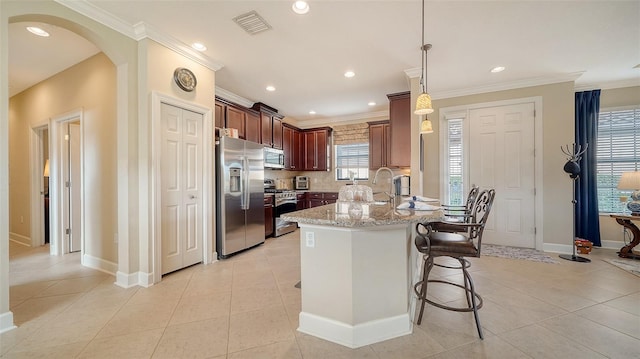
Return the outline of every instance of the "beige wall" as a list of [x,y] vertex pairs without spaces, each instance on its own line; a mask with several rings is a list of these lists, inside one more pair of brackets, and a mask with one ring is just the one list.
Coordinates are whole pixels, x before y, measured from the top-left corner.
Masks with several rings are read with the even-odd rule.
[[[543,240],[545,244],[571,244],[572,230],[569,224],[572,220],[571,193],[572,183],[563,171],[563,166],[566,160],[560,149],[561,145],[574,143],[573,123],[574,119],[574,82],[569,82],[555,84],[466,96],[447,99],[433,100],[436,111],[429,116],[432,120],[435,134],[439,133],[439,109],[447,107],[461,106],[498,101],[542,96],[542,113],[538,113],[542,121],[542,148],[538,150],[542,158],[543,178],[537,189],[542,192]],[[439,136],[425,135],[425,166],[424,181],[425,195],[439,198],[439,185],[440,181],[439,164]]]
[[[208,68],[191,60],[152,40],[144,39],[139,42],[139,55],[141,71],[139,94],[139,116],[141,120],[139,124],[140,138],[140,180],[152,182],[154,169],[151,160],[158,157],[158,151],[152,151],[152,142],[155,136],[152,129],[159,127],[159,118],[152,118],[152,108],[151,97],[154,92],[191,104],[205,108],[212,112],[215,104],[215,72]],[[141,212],[147,212],[149,216],[141,215],[141,219],[148,218],[140,226],[140,238],[149,238],[149,243],[141,243],[140,270],[147,273],[151,273],[153,266],[153,239],[150,234],[153,230],[153,222],[151,216],[153,211],[151,198],[153,197],[151,182],[145,193],[140,193],[140,204]],[[197,85],[195,90],[191,92],[185,92],[176,85],[173,78],[174,70],[179,67],[189,68],[194,74],[197,80]],[[205,220],[213,225],[214,218],[213,213],[206,211]],[[213,166],[213,146],[209,153],[211,157],[211,166]],[[213,122],[209,126],[205,125],[205,129],[209,128],[213,129]],[[214,133],[208,133],[206,138],[212,138]],[[210,240],[208,248],[213,249],[213,244]],[[203,145],[207,146],[208,141],[204,141]]]
[[[640,87],[627,87],[616,89],[602,90],[600,98],[600,108],[602,109],[628,106],[635,105],[640,105]],[[604,243],[604,241],[608,241],[621,242],[624,240],[623,227],[620,225],[607,215],[600,215],[600,227],[601,239],[603,242],[603,246],[610,245],[608,246],[622,247],[622,243],[618,244],[619,245]]]
[[[10,98],[9,137],[10,190],[9,194],[10,222],[10,232],[27,237],[31,237],[30,228],[30,138],[32,127],[69,112],[82,109],[82,135],[83,139],[82,156],[84,176],[84,187],[82,193],[84,201],[84,246],[86,254],[111,262],[117,262],[117,246],[113,240],[117,228],[116,175],[116,76],[115,67],[104,54],[100,53]],[[20,222],[20,217],[25,218],[24,223]]]

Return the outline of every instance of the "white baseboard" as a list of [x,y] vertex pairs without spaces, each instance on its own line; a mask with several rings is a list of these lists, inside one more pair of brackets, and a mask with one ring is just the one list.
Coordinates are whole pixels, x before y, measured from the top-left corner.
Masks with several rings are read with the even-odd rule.
[[86,254],[84,254],[81,261],[84,266],[101,271],[108,274],[115,275],[117,271],[117,263],[109,261]]
[[17,233],[9,232],[9,240],[19,244],[24,245],[30,247],[32,246],[31,238],[29,237],[18,234]]
[[11,330],[16,328],[18,327],[14,325],[13,318],[13,313],[10,311],[0,314],[0,334]]
[[397,316],[372,321],[360,324],[354,326],[341,322],[304,312],[299,313],[299,326],[298,331],[321,338],[353,349],[390,339],[410,334],[412,333],[413,326],[408,313]]
[[[543,247],[543,251],[547,252],[567,254],[573,254],[573,248],[571,244],[560,244],[546,243]],[[625,244],[619,241],[610,241],[604,240],[606,241],[601,241],[601,248],[612,249],[620,250]]]
[[149,287],[153,285],[153,273],[136,272],[128,274],[118,271],[116,273],[116,280],[115,284],[123,288],[128,288],[132,287],[137,286]]

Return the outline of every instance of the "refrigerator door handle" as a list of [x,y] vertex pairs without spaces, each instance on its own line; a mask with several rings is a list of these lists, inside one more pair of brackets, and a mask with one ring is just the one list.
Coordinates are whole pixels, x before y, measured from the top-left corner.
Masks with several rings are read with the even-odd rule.
[[249,161],[247,157],[244,157],[243,160],[244,173],[244,177],[245,185],[243,190],[244,202],[244,207],[242,207],[246,210],[250,210],[250,188],[249,184],[250,178]]
[[245,181],[245,173],[246,169],[245,164],[245,160],[242,156],[240,159],[242,163],[242,165],[240,169],[239,181],[240,191],[240,209],[244,210],[246,206],[245,199],[246,184]]

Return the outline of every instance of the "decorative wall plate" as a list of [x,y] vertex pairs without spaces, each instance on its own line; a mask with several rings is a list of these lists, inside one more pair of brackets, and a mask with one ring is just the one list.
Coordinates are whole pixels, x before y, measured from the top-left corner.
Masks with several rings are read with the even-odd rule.
[[174,71],[174,79],[177,85],[183,90],[189,92],[193,91],[197,85],[197,81],[195,75],[189,69],[180,67]]

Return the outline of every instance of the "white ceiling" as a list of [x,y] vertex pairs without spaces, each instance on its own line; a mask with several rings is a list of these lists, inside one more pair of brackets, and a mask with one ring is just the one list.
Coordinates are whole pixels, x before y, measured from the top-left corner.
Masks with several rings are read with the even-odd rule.
[[[65,5],[90,15],[100,21],[127,27],[131,34],[140,23],[155,33],[187,45],[197,41],[209,47],[204,53],[208,61],[222,66],[216,74],[216,85],[251,101],[262,102],[299,121],[327,118],[334,119],[387,109],[386,94],[410,90],[406,72],[420,73],[421,2],[416,0],[380,1],[309,0],[311,11],[305,15],[296,15],[291,9],[292,1],[119,1],[113,0],[57,1]],[[477,1],[426,1],[426,42],[434,45],[428,56],[428,89],[435,99],[439,98],[577,79],[576,88],[622,87],[640,84],[640,1]],[[51,37],[44,39],[28,34],[22,23],[9,25],[10,93],[14,94],[99,51],[86,41],[67,31],[47,25],[54,30]],[[245,34],[231,19],[254,9],[272,26],[271,30],[254,35]],[[493,74],[488,70],[499,65],[507,67],[502,73]],[[353,70],[357,75],[349,80],[342,75],[347,70]],[[276,86],[276,92],[266,92],[266,85]],[[366,104],[374,100],[378,105],[371,107]]]

